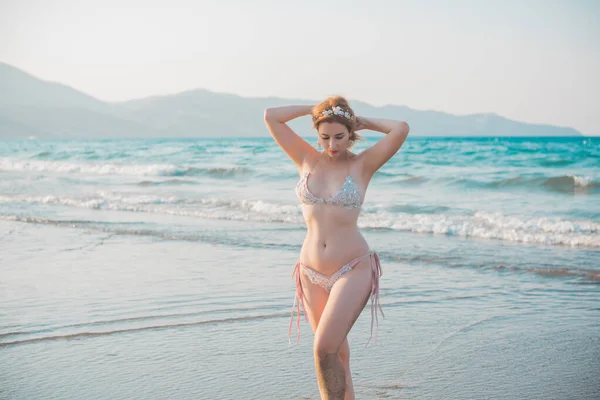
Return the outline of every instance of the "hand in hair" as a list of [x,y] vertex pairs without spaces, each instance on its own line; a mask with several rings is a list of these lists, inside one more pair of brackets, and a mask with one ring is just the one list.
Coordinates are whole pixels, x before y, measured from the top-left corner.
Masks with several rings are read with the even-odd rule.
[[357,131],[362,130],[367,128],[366,123],[361,117],[357,116],[355,117],[356,123],[354,130],[355,131]]

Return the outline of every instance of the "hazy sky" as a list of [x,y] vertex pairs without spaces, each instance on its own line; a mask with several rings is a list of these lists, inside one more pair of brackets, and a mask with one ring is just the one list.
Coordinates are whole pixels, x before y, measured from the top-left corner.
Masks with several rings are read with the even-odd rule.
[[22,69],[42,79],[61,82],[104,100],[123,100],[200,88],[249,96],[275,96],[318,100],[330,94],[340,94],[376,105],[391,104],[463,114],[493,112],[520,121],[570,126],[588,134],[600,135],[600,0],[505,0],[325,1],[219,0],[211,1],[93,0],[0,0],[0,60]]

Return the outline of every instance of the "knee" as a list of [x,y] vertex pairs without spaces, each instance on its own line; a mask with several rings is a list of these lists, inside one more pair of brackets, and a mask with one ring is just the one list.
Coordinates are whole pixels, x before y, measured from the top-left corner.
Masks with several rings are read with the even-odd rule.
[[342,363],[347,364],[349,363],[350,357],[350,350],[348,345],[346,341],[340,348],[339,351],[339,356],[342,362]]
[[328,357],[328,356],[335,355],[340,353],[340,346],[332,340],[317,334],[314,341],[314,347],[313,351],[316,358],[322,360]]

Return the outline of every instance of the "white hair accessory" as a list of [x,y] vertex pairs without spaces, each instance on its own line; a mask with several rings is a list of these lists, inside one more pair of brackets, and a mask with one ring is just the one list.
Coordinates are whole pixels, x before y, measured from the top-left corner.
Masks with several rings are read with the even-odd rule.
[[321,116],[325,116],[334,115],[342,116],[348,119],[352,119],[352,114],[348,111],[344,111],[341,107],[337,106],[334,107],[330,109],[326,109],[322,111]]

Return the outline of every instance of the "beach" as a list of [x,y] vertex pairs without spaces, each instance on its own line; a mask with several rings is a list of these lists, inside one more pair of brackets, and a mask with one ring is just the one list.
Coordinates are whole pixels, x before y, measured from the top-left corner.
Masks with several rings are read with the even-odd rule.
[[[228,139],[109,141],[4,141],[0,146],[0,399],[319,399],[312,358],[312,331],[304,321],[299,344],[287,336],[294,291],[292,272],[306,232],[293,188],[298,176],[293,165],[268,138],[234,140]],[[349,334],[354,385],[358,399],[595,399],[600,392],[600,275],[599,145],[589,139],[423,139],[411,140],[372,180],[359,222],[363,234],[382,261],[381,302],[385,317],[378,322],[377,343],[366,345],[370,335],[370,315],[367,307]]]

